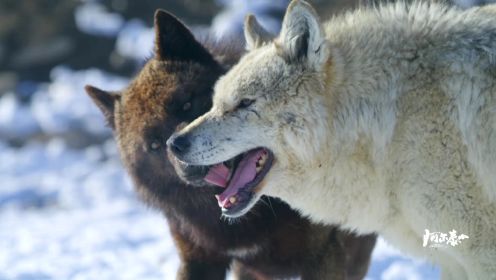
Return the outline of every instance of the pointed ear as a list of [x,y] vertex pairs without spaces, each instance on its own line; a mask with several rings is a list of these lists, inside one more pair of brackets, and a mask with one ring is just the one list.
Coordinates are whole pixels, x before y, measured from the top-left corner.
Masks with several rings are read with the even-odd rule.
[[251,50],[255,49],[271,41],[275,37],[263,27],[259,23],[254,15],[250,14],[245,17],[244,28],[244,33],[246,44],[246,49]]
[[114,114],[115,104],[120,98],[119,94],[110,93],[89,85],[86,85],[85,88],[86,91],[93,101],[102,112],[109,126],[114,130],[115,126]]
[[155,13],[155,55],[160,60],[193,61],[203,63],[208,63],[215,61],[207,49],[200,44],[186,26],[181,21],[171,14],[163,10],[157,10]]
[[310,4],[301,0],[293,0],[288,7],[283,22],[281,32],[276,43],[279,53],[290,63],[298,61],[305,62],[310,66],[319,68],[327,61],[329,54],[329,47],[322,27],[315,11]]

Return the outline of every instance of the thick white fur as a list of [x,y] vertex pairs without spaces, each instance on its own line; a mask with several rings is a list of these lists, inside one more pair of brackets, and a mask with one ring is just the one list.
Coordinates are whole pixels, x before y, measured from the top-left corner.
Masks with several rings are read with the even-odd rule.
[[[182,159],[192,164],[212,164],[226,160],[242,152],[262,145],[274,151],[275,163],[262,184],[258,196],[265,194],[280,197],[317,222],[337,223],[360,233],[377,232],[397,247],[410,254],[427,258],[442,266],[443,279],[496,279],[496,11],[495,7],[475,8],[464,11],[429,3],[395,4],[372,9],[362,9],[334,18],[322,25],[309,5],[302,1],[293,1],[288,8],[281,34],[270,44],[251,44],[255,48],[216,84],[213,109],[180,132],[192,141],[191,149]],[[422,236],[425,229],[444,232],[454,229],[469,236],[458,247],[422,248]],[[247,108],[238,109],[237,105],[245,97],[256,101]],[[307,33],[307,49],[296,39]],[[252,38],[258,38],[256,34],[247,34]]]

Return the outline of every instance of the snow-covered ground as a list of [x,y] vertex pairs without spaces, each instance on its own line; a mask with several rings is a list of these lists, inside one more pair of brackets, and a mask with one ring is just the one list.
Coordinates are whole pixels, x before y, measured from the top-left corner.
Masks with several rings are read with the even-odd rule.
[[[104,139],[110,135],[109,129],[104,126],[103,118],[82,89],[85,84],[92,84],[110,90],[123,88],[129,79],[115,76],[96,69],[76,71],[60,66],[51,71],[51,82],[40,86],[33,96],[31,104],[22,104],[14,93],[7,93],[0,98],[0,280],[9,279],[29,280],[48,279],[174,279],[179,262],[165,221],[158,212],[147,208],[138,200],[120,163],[114,142],[108,139],[101,145],[90,139]],[[108,13],[95,3],[88,0],[75,14],[79,27],[89,33],[117,37],[116,50],[122,55],[140,60],[149,55],[153,44],[153,30],[137,20],[126,22],[118,15]],[[439,270],[431,265],[406,257],[380,239],[374,251],[373,260],[367,279],[403,280],[439,279]],[[236,19],[246,11],[230,8],[214,22],[218,33],[231,18]],[[39,139],[30,141],[19,147],[14,147],[8,144],[12,139]],[[255,9],[262,9],[258,5],[263,1],[254,1]],[[471,1],[459,1],[466,5]],[[242,6],[248,10],[254,7]]]

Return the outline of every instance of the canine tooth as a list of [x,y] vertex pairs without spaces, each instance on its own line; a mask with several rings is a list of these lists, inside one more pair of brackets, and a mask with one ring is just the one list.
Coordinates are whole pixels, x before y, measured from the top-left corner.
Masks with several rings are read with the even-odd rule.
[[256,166],[256,172],[258,173],[262,168],[262,166]]
[[229,198],[229,202],[232,204],[234,204],[236,201],[237,200],[235,196],[233,196]]
[[258,161],[259,165],[263,166],[264,165],[266,161],[266,157],[262,156]]

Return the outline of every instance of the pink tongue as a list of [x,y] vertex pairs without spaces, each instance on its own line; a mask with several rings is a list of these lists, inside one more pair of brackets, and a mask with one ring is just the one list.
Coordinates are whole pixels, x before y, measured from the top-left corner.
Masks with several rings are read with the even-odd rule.
[[229,176],[229,169],[222,163],[220,163],[210,168],[209,172],[208,173],[203,179],[209,183],[222,187],[224,187],[227,185],[227,181]]
[[256,150],[247,153],[238,165],[235,172],[226,189],[218,198],[219,206],[224,207],[229,200],[228,199],[233,195],[237,194],[238,190],[245,186],[245,185],[253,180],[256,176],[256,163],[261,156],[265,152],[262,149]]

